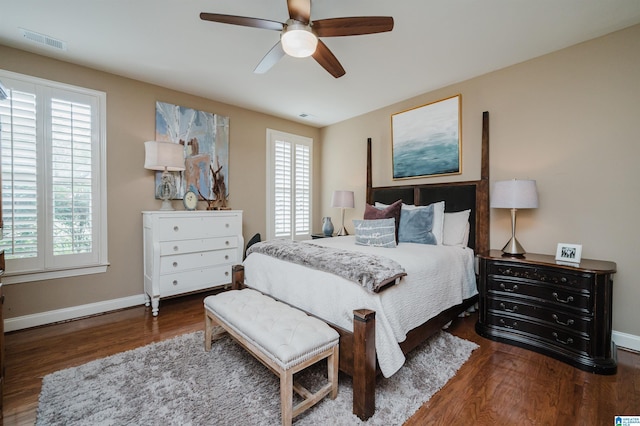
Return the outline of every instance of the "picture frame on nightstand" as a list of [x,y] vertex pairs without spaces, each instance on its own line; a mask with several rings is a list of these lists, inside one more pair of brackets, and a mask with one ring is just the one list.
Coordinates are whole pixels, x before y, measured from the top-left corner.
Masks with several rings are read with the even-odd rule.
[[556,253],[555,260],[559,263],[579,264],[581,260],[582,245],[576,244],[562,243],[558,243]]

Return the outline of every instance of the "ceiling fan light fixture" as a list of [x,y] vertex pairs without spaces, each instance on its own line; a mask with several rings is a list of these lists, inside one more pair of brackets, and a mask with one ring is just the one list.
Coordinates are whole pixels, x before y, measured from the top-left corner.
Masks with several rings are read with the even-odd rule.
[[281,38],[282,48],[288,55],[299,58],[303,58],[311,56],[315,51],[318,43],[318,39],[309,26],[296,22],[288,23],[286,28],[283,32]]

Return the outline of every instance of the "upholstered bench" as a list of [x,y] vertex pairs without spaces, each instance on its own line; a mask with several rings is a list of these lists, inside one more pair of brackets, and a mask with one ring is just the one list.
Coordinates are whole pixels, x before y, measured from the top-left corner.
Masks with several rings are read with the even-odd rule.
[[[231,290],[204,298],[205,316],[205,349],[209,351],[212,345],[212,341],[220,337],[226,331],[241,345],[256,358],[280,377],[280,389],[282,425],[290,425],[293,418],[314,405],[330,393],[332,400],[336,398],[338,390],[338,333],[322,321],[281,302],[279,302],[252,289]],[[328,382],[316,392],[312,393],[297,383],[293,383],[293,374],[327,358],[328,370]],[[304,400],[293,407],[293,390]]]

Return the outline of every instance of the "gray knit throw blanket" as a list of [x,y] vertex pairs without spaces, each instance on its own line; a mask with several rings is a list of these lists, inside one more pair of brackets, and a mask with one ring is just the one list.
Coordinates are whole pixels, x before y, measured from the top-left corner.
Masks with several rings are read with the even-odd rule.
[[387,287],[394,284],[398,278],[407,275],[403,267],[394,260],[381,256],[329,247],[320,246],[309,243],[302,243],[289,240],[273,240],[254,244],[247,250],[247,256],[253,253],[259,253],[314,269],[334,274],[356,283],[371,292],[378,292]]

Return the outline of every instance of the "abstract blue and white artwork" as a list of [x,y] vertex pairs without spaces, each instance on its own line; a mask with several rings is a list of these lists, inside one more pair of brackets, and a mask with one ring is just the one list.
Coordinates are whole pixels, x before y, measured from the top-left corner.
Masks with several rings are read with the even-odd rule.
[[460,123],[461,95],[458,95],[398,113],[392,115],[392,123],[393,179],[399,179],[454,174],[461,173],[460,161],[461,151]]
[[[185,160],[185,171],[175,174],[177,189],[176,199],[182,199],[185,192],[191,190],[209,200],[216,199],[213,189],[214,176],[224,183],[224,194],[228,195],[229,181],[229,117],[162,102],[156,102],[156,140],[181,144],[184,148]],[[158,184],[162,173],[158,172],[156,176],[156,185]]]

